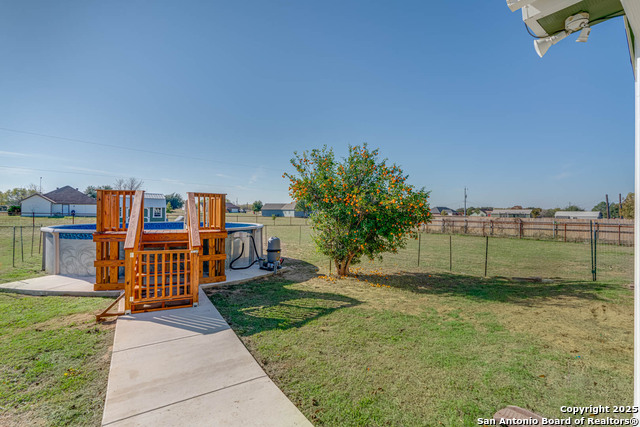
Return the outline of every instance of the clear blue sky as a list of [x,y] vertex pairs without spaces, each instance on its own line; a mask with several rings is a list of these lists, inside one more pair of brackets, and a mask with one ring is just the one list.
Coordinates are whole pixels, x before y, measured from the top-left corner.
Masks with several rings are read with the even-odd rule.
[[[543,59],[537,58],[519,12],[511,13],[503,0],[450,2],[400,1],[201,1],[58,1],[3,2],[0,24],[0,190],[42,182],[44,192],[66,185],[81,187],[113,183],[116,176],[143,178],[146,190],[165,193],[195,191],[226,192],[233,201],[287,202],[290,198],[282,172],[290,169],[291,152],[328,145],[344,156],[347,145],[367,142],[406,170],[412,184],[432,191],[431,205],[462,207],[463,187],[469,187],[468,205],[557,207],[572,202],[590,210],[607,192],[612,200],[633,190],[633,76],[621,17],[594,27],[587,44],[574,43],[575,35],[552,47]],[[138,151],[96,144],[130,147]]]

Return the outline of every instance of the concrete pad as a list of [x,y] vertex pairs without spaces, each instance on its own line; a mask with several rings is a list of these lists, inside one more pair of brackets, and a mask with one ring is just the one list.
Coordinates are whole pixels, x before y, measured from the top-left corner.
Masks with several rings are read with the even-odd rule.
[[167,310],[135,314],[120,317],[117,324],[116,335],[114,342],[113,351],[117,352],[128,349],[198,335],[206,335],[229,329],[229,326],[214,306],[210,302],[202,290],[200,290],[199,297],[200,303],[198,307]]
[[245,426],[278,427],[311,426],[311,424],[274,384],[269,378],[262,377],[169,405],[116,422],[108,425],[113,427],[136,426],[173,426],[182,425],[205,426],[209,425],[222,426]]
[[40,296],[45,296],[49,295],[58,296],[77,296],[100,297],[117,297],[121,291],[93,291],[93,285],[95,278],[92,276],[72,276],[48,275],[35,278],[26,279],[19,281],[0,284],[0,291],[17,293]]
[[113,352],[103,421],[106,424],[227,387],[261,377],[266,375],[230,328],[213,334],[191,336],[121,351]]
[[[237,284],[264,277],[271,275],[274,275],[274,272],[260,269],[258,265],[255,265],[250,268],[245,270],[234,270],[226,269],[226,281],[206,284],[201,284],[200,288],[205,289],[225,285]],[[279,272],[287,268],[286,266],[278,270]]]

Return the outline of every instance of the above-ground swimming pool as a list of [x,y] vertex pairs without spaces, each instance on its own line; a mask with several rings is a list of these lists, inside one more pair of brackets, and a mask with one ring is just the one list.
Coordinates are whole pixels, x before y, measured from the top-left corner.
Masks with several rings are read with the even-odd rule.
[[[73,275],[84,276],[95,275],[96,245],[93,241],[93,234],[96,230],[96,224],[75,224],[44,227],[40,228],[44,236],[42,267],[49,274]],[[240,268],[250,264],[256,259],[256,255],[251,237],[255,240],[258,256],[262,257],[263,252],[262,243],[262,224],[246,223],[225,223],[227,235],[225,252],[227,256],[225,268],[229,269],[230,262],[240,256],[234,264],[234,268]],[[158,229],[184,229],[184,222],[163,222],[159,223],[144,223],[145,230]],[[124,250],[121,243],[119,248],[120,254],[120,259],[124,259]],[[244,252],[241,250],[244,242]]]

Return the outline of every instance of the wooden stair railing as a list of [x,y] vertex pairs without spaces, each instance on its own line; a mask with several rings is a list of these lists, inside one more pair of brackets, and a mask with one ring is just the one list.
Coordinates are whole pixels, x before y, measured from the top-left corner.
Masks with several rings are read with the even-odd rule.
[[199,241],[199,283],[214,283],[226,280],[225,269],[225,262],[226,258],[225,243],[227,235],[225,224],[226,204],[226,194],[212,193],[187,193],[187,200],[186,225],[191,235],[198,229]]
[[194,304],[198,303],[199,292],[200,272],[200,261],[199,259],[202,246],[200,235],[200,222],[196,216],[197,212],[196,208],[195,197],[193,193],[188,193],[187,198],[186,221],[185,220],[188,238],[188,247],[191,258],[191,283],[195,286],[192,286],[193,298]]
[[135,278],[136,271],[135,258],[135,252],[140,250],[140,243],[142,238],[142,234],[144,230],[144,191],[137,190],[131,208],[126,238],[124,243],[125,261],[124,259],[125,269],[125,313],[131,313],[133,298],[133,285]]
[[126,231],[128,220],[127,207],[131,210],[134,201],[134,197],[137,192],[128,190],[97,190],[97,214],[96,231],[99,233],[107,231]]
[[214,193],[188,193],[188,199],[192,197],[194,202],[194,206],[196,210],[196,217],[198,218],[200,230],[218,230],[223,231],[225,230],[226,198],[226,194]]
[[94,290],[121,290],[125,287],[119,280],[119,270],[124,267],[124,260],[120,259],[120,250],[119,246],[123,238],[122,233],[127,231],[128,215],[127,210],[132,208],[135,191],[111,190],[97,190],[97,201],[96,232],[93,239],[96,244],[96,258],[94,264],[96,271],[96,278]]

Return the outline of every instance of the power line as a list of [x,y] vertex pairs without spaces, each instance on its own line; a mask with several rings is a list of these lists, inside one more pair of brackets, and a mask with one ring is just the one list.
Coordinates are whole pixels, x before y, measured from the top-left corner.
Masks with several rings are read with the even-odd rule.
[[[91,176],[98,176],[116,178],[127,178],[122,175],[118,175],[99,173],[78,172],[36,168],[24,167],[19,167],[0,165],[0,169],[21,170],[40,172],[60,173]],[[152,181],[170,184],[171,182],[165,180],[154,178],[137,178],[146,181]],[[180,184],[198,185],[205,186],[211,186],[211,183],[203,183],[193,182],[179,181]],[[256,190],[276,192],[271,188],[266,188],[256,187]],[[237,191],[237,189],[233,187],[224,185],[215,185],[219,187],[231,189]]]
[[[191,160],[195,160],[213,163],[257,169],[255,165],[250,165],[218,160],[211,160],[206,158],[190,156],[176,153],[169,153],[160,151],[136,148],[113,144],[102,143],[80,139],[46,134],[22,130],[0,127],[0,130],[10,132],[36,136],[86,144],[90,145],[107,147],[143,153],[160,155],[174,158],[177,157]],[[278,169],[261,166],[259,167],[266,170],[270,170],[282,172]]]

